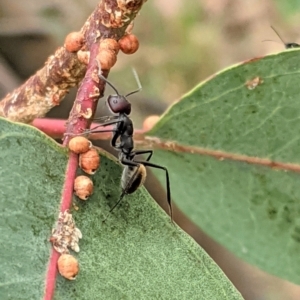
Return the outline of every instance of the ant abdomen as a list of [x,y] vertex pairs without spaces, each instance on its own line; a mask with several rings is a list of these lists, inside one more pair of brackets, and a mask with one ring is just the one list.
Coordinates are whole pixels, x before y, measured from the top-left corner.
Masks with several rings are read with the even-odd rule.
[[139,166],[126,166],[123,170],[122,176],[121,179],[121,185],[122,189],[125,194],[130,194],[135,192],[140,186],[144,184],[146,177],[146,169],[144,165],[140,164]]

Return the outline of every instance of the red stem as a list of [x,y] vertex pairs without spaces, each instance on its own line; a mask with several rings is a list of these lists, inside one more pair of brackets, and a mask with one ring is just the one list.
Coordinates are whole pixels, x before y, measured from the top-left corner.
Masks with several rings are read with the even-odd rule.
[[64,185],[62,196],[62,200],[61,204],[60,211],[63,212],[70,208],[72,203],[74,181],[76,176],[76,172],[78,167],[78,155],[74,153],[70,152],[68,164],[66,172],[66,179]]
[[[32,125],[40,130],[49,136],[55,139],[61,139],[63,138],[66,131],[66,123],[67,121],[63,119],[49,119],[46,118],[42,119],[36,119],[30,124]],[[89,139],[94,140],[107,140],[111,139],[111,133],[107,132],[102,132],[104,133],[93,133],[89,135]],[[145,132],[144,130],[140,129],[136,129],[134,134],[144,134]],[[100,124],[98,123],[92,123],[90,127],[92,128],[97,126]],[[105,129],[111,129],[114,127],[112,126],[106,126]]]
[[[68,164],[66,174],[66,178],[62,195],[62,200],[61,204],[60,211],[63,212],[71,207],[72,202],[73,190],[73,184],[75,179],[78,162],[78,156],[74,153],[70,152]],[[50,300],[53,298],[55,287],[57,272],[57,263],[59,256],[60,258],[60,254],[52,248],[48,270],[47,274],[45,291],[44,300]]]
[[[80,133],[84,129],[88,127],[93,113],[91,114],[89,118],[86,118],[86,112],[90,109],[92,113],[96,110],[99,94],[95,100],[95,89],[99,90],[98,86],[100,81],[94,81],[92,74],[96,66],[96,71],[98,71],[95,58],[97,56],[99,44],[96,43],[91,46],[90,55],[90,60],[85,77],[78,91],[76,99],[68,121],[67,133]],[[65,181],[61,201],[60,212],[63,212],[71,208],[74,182],[78,166],[78,155],[71,152],[69,154],[69,159],[65,176]],[[48,268],[45,291],[44,300],[48,299],[49,300],[53,297],[55,289],[55,281],[57,274],[57,262],[60,255],[52,247],[52,251]],[[65,136],[63,145],[66,146],[69,140],[69,136]],[[102,85],[102,91],[104,88]]]
[[[84,27],[89,27],[85,36],[86,42],[86,49],[90,54],[86,73],[79,87],[76,98],[67,123],[66,134],[63,140],[63,145],[67,146],[69,141],[73,134],[81,133],[90,126],[92,120],[96,110],[99,98],[103,96],[105,83],[98,78],[98,66],[96,58],[99,53],[99,46],[101,39],[112,38],[118,41],[125,33],[126,28],[139,11],[145,0],[140,0],[130,1],[127,6],[126,2],[119,7],[119,2],[115,0],[107,0],[105,1],[100,1],[98,7],[86,23]],[[78,155],[70,152],[65,178],[66,178],[61,199],[61,204],[60,211],[63,212],[71,207],[72,201],[74,181],[78,165]],[[54,296],[55,286],[55,281],[57,273],[57,262],[59,255],[53,248],[47,274],[44,299],[50,300]],[[107,76],[110,70],[102,70],[102,75]],[[117,20],[114,16],[118,16]],[[119,16],[121,11],[121,18]]]
[[44,300],[52,300],[54,295],[55,287],[57,272],[57,261],[60,256],[60,253],[56,252],[52,247],[52,251],[51,255],[47,272],[46,284],[45,289]]

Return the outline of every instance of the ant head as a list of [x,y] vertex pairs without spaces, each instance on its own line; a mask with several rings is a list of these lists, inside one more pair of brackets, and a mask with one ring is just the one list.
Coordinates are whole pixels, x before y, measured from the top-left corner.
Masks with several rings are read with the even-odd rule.
[[117,94],[108,96],[107,101],[109,108],[112,112],[117,114],[122,113],[124,113],[128,115],[131,113],[131,105],[127,99],[127,97],[140,91],[142,87],[141,86],[140,82],[136,73],[134,69],[133,70],[135,78],[138,84],[138,89],[132,92],[131,92],[124,96],[119,94],[118,90],[114,87],[114,85],[107,80],[101,73],[101,68],[98,60],[97,59],[98,69],[98,74],[99,78],[106,82],[116,93]]
[[299,44],[295,43],[286,43],[285,46],[286,49],[297,48],[299,48],[300,46]]
[[108,96],[107,101],[109,108],[112,112],[117,114],[120,113],[124,113],[128,115],[131,113],[131,105],[129,101],[127,100],[125,96],[120,95],[116,94],[118,95],[112,95]]

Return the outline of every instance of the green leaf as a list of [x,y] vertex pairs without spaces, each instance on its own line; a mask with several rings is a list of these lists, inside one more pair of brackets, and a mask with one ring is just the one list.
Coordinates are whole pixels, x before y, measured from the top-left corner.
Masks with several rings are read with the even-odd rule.
[[57,218],[61,193],[66,165],[66,152],[47,137],[27,125],[16,125],[0,118],[0,205],[1,209],[0,228],[1,243],[0,252],[0,299],[41,299],[43,294],[45,275],[51,248],[48,240],[51,234],[51,229]]
[[[122,168],[102,153],[100,169],[93,178],[95,189],[93,196],[87,201],[73,200],[79,210],[71,210],[77,226],[84,236],[80,242],[80,251],[76,256],[80,265],[80,271],[75,281],[69,281],[59,276],[55,295],[55,299],[165,299],[243,299],[213,261],[189,236],[171,223],[169,218],[151,198],[144,188],[125,198],[120,206],[109,217],[105,223],[101,222],[120,195],[119,181]],[[0,280],[0,299],[42,299],[45,278],[51,247],[48,241],[58,213],[68,155],[66,151],[31,126],[15,124],[0,119],[0,186],[2,214],[0,223],[1,233],[0,262],[1,267]]]
[[[300,200],[299,177],[300,145],[299,137],[300,127],[300,52],[292,50],[250,61],[229,68],[207,81],[201,84],[187,94],[166,113],[150,133],[150,135],[177,143],[182,146],[194,146],[193,151],[199,151],[204,155],[161,151],[156,151],[153,160],[166,166],[170,170],[173,197],[181,209],[195,222],[210,235],[240,257],[266,271],[299,284],[300,280]],[[255,164],[256,157],[260,161],[267,158],[280,163],[292,163],[288,166],[282,165],[282,169],[271,168],[277,164]],[[254,89],[249,89],[249,82],[259,76],[260,82]],[[157,172],[163,183],[164,178]],[[294,173],[293,168],[299,170]]]

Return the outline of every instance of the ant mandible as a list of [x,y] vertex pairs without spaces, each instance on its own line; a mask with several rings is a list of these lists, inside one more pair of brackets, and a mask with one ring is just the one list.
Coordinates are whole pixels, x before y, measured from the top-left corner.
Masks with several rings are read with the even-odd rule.
[[[108,117],[109,121],[103,123],[84,133],[112,132],[113,136],[111,140],[111,146],[120,152],[118,158],[121,164],[125,166],[122,173],[121,182],[122,192],[119,199],[110,210],[110,214],[118,205],[126,194],[130,194],[136,191],[144,182],[146,178],[146,167],[150,167],[164,170],[166,175],[167,200],[169,207],[171,219],[173,221],[171,198],[169,174],[167,168],[163,167],[163,166],[151,163],[150,160],[153,154],[153,150],[134,150],[133,131],[133,123],[129,116],[131,112],[131,105],[127,98],[127,97],[140,91],[142,87],[136,74],[135,75],[138,85],[138,89],[125,95],[120,95],[116,88],[101,74],[101,68],[97,59],[98,69],[98,74],[99,78],[107,83],[116,93],[115,95],[108,95],[107,102],[109,109],[115,114],[119,114],[116,116]],[[99,130],[95,128],[108,126],[111,125],[115,125],[114,129],[106,130]],[[142,155],[147,153],[148,157],[144,160],[136,159],[136,155]],[[118,138],[120,142],[117,143]]]
[[[276,34],[282,42],[284,45],[286,49],[297,48],[299,48],[300,46],[298,43],[292,43],[294,42],[287,43],[284,41],[277,31],[272,25],[271,27]],[[272,40],[263,40],[266,41],[270,41],[275,42]]]

